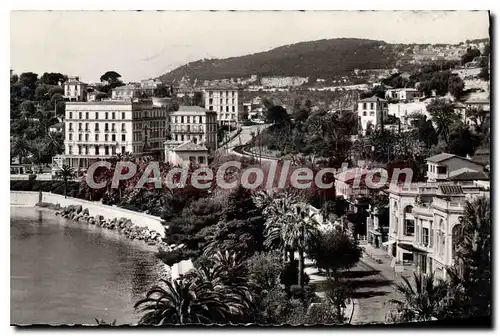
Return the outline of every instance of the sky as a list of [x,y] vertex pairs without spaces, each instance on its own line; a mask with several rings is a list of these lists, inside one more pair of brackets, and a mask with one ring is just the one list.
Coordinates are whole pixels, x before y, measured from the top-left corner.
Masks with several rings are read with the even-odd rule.
[[15,73],[31,71],[41,75],[45,72],[58,72],[90,82],[97,82],[102,74],[109,70],[117,71],[125,82],[134,81],[158,76],[186,63],[205,58],[223,58],[250,54],[297,42],[334,38],[351,37],[383,40],[389,43],[457,43],[468,39],[485,38],[489,36],[489,19],[487,11],[349,11],[251,11],[232,12],[226,11],[211,12],[193,11],[12,11],[11,19],[10,64]]

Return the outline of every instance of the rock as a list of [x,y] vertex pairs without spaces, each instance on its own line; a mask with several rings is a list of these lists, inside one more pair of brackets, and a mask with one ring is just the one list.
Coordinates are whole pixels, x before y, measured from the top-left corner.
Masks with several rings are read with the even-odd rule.
[[58,216],[60,215],[60,212],[56,212],[55,215]]
[[82,213],[83,207],[80,205],[78,205],[75,210],[77,214],[78,212],[78,215],[81,211]]
[[82,211],[83,215],[89,216],[89,212],[88,208],[83,209],[83,213]]

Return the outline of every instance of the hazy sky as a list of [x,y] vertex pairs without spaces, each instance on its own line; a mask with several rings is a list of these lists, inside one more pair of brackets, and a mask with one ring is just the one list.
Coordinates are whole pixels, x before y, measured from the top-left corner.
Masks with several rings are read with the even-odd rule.
[[488,37],[489,20],[487,12],[458,11],[408,12],[373,11],[355,12],[328,11],[284,12],[273,11],[233,12],[170,11],[156,12],[41,11],[37,12],[11,12],[11,67],[17,73],[32,71],[41,74],[45,72],[59,72],[70,75],[77,75],[85,81],[97,81],[106,70],[114,70],[121,74],[124,81],[133,81],[157,76],[185,63],[203,58],[223,58],[268,50],[278,46],[297,42],[340,37],[353,37],[383,40],[390,43],[456,43],[470,39]]

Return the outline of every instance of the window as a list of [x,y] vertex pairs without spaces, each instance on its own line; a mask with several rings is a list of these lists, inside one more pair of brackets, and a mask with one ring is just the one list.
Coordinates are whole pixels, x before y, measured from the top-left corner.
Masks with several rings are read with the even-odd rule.
[[122,141],[126,141],[126,136],[127,135],[123,134],[122,133],[121,138]]
[[112,134],[111,140],[114,141],[116,141],[116,135],[114,134]]
[[205,160],[203,159],[206,159],[202,156],[201,155],[198,159],[198,160],[200,164],[204,164],[205,162],[204,163]]
[[229,106],[226,106],[226,112],[229,112]]
[[363,111],[363,116],[367,116],[367,112],[365,111]]
[[89,112],[85,112],[85,119],[89,119]]
[[78,130],[81,131],[82,131],[82,123],[79,123],[78,126]]
[[85,134],[85,141],[88,141],[89,139],[89,134]]
[[127,118],[126,117],[125,112],[122,112],[122,118],[123,120]]
[[108,141],[108,134],[105,134],[105,141]]
[[229,99],[226,98],[226,104],[229,104]]
[[187,118],[187,123],[190,123],[190,116],[185,117]]
[[184,141],[184,135],[181,135],[181,141]]
[[97,111],[95,114],[95,118],[98,119],[99,119],[99,114]]
[[220,99],[220,105],[224,104],[223,103],[223,99]]
[[105,123],[105,130],[106,132],[109,131],[109,127],[108,123]]
[[69,136],[69,140],[72,141],[72,133],[70,133]]
[[82,147],[80,146],[78,146],[78,154],[81,155],[82,153]]
[[235,114],[231,114],[231,119],[235,120],[233,119],[235,119]]
[[99,134],[95,134],[95,141],[99,141]]
[[99,130],[99,124],[97,123],[95,123],[95,131],[98,132]]
[[126,147],[124,146],[121,147],[121,152],[124,153],[126,152]]
[[438,166],[437,169],[437,173],[440,174],[446,174],[447,172],[447,167],[445,166]]
[[411,236],[413,236],[415,232],[415,224],[413,219],[406,219],[405,222],[404,235]]
[[109,146],[105,146],[105,155],[109,155]]
[[69,123],[69,130],[72,131],[73,130],[72,123]]
[[115,119],[115,112],[112,112],[112,119]]
[[209,111],[213,111],[213,106],[209,106]]
[[79,117],[77,118],[82,119],[82,112],[79,112],[78,116],[79,114]]
[[429,229],[427,228],[422,228],[422,244],[426,247],[430,246],[429,245]]
[[105,112],[105,118],[107,121],[108,117],[108,112]]
[[69,152],[69,154],[72,154],[73,150],[73,146],[69,146],[68,148]]
[[213,99],[211,98],[209,98],[209,104],[213,104]]
[[99,146],[95,146],[95,155],[99,155]]
[[121,131],[124,132],[125,132],[125,123],[122,123],[121,126]]
[[375,112],[374,111],[370,111],[370,116],[374,116],[375,114]]
[[85,146],[85,154],[88,155],[89,154],[89,150],[88,146]]
[[114,133],[116,131],[115,127],[115,123],[112,123],[111,125],[112,127],[111,128]]
[[232,106],[232,112],[235,112],[235,106]]
[[69,115],[69,119],[72,119],[72,113],[70,110]]
[[367,106],[367,104],[365,103],[363,103],[363,110],[366,110]]
[[184,123],[184,116],[181,116],[181,123]]
[[201,125],[202,121],[202,116],[199,116],[199,122]]

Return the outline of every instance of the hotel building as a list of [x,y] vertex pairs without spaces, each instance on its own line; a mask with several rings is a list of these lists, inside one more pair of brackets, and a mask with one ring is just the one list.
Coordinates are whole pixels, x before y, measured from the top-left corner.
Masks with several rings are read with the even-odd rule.
[[237,126],[239,123],[239,114],[242,110],[242,104],[240,104],[240,89],[234,85],[222,83],[215,85],[213,85],[204,89],[205,108],[210,111],[215,111],[217,114],[217,121],[222,125],[226,125]]
[[135,155],[146,155],[161,156],[164,151],[164,142],[166,135],[167,108],[153,106],[152,101],[135,100],[117,101],[111,100],[87,102],[66,102],[65,127],[65,163],[75,168],[86,168],[94,162],[110,158],[118,154],[129,153]]
[[179,106],[179,110],[168,113],[168,135],[171,140],[183,142],[190,141],[196,144],[203,145],[209,150],[215,150],[217,139],[217,113],[214,111],[207,111],[206,109],[196,106]]
[[410,263],[416,266],[417,270],[428,274],[432,272],[439,277],[446,278],[446,267],[452,266],[455,253],[453,243],[458,231],[464,212],[466,202],[482,196],[489,197],[490,193],[489,175],[481,164],[469,159],[446,153],[427,158],[427,182],[413,183],[406,185],[391,185],[388,190],[389,196],[389,227],[387,240],[381,244],[388,247],[387,253],[396,258],[396,262],[401,264]]

